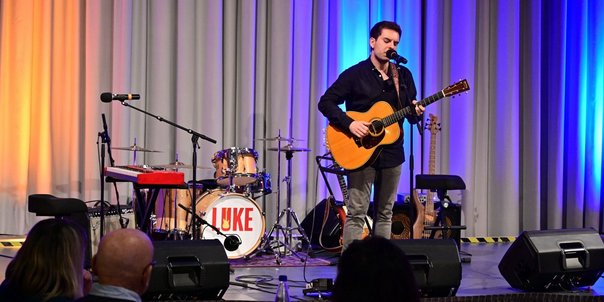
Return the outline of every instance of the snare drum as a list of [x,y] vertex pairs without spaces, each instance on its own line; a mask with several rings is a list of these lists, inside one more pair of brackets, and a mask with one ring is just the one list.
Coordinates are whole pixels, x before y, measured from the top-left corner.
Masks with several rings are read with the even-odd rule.
[[[225,249],[228,259],[236,259],[244,257],[250,254],[257,249],[260,244],[265,231],[265,220],[260,209],[256,203],[251,199],[242,194],[227,192],[223,190],[213,190],[206,193],[199,198],[196,204],[196,210],[203,219],[217,228],[223,233],[228,236],[232,235],[241,239],[241,243],[235,251],[229,251]],[[210,227],[206,225],[201,225],[201,233],[202,239],[218,239],[224,244],[225,237],[219,234]]]
[[222,150],[215,153],[212,159],[212,162],[216,170],[215,175],[218,184],[222,186],[230,186],[228,185],[243,186],[252,183],[257,180],[257,172],[256,163],[258,158],[258,154],[254,149],[248,148],[243,148],[233,147],[231,148]]

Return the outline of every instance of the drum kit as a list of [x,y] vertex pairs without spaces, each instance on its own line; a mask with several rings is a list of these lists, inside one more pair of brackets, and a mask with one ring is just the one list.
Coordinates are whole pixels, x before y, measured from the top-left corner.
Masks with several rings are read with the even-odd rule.
[[[257,140],[278,142],[278,148],[270,148],[266,150],[286,153],[288,175],[283,179],[287,184],[287,208],[280,212],[280,194],[277,194],[277,220],[270,232],[266,233],[265,212],[258,206],[255,199],[272,193],[271,175],[265,171],[257,170],[258,152],[251,148],[232,147],[215,152],[211,159],[212,167],[201,167],[201,169],[214,169],[214,178],[201,180],[196,183],[188,182],[188,189],[165,189],[156,202],[155,213],[151,218],[153,226],[150,236],[155,240],[218,239],[224,244],[228,259],[250,258],[260,252],[268,250],[275,246],[283,247],[297,255],[292,244],[292,230],[298,230],[303,239],[308,240],[291,205],[291,183],[292,165],[291,160],[294,152],[310,152],[310,149],[294,147],[293,143],[296,139],[278,136],[271,138],[262,138]],[[170,170],[192,169],[192,166],[179,161],[177,156],[175,161],[168,164],[154,165],[154,168]],[[111,149],[137,152],[159,152],[134,145],[129,147],[114,147]],[[195,205],[197,226],[192,226],[192,190],[197,190]],[[279,155],[277,179],[280,179],[281,161]],[[273,250],[279,263],[282,251]],[[279,223],[285,215],[288,223],[284,227]],[[280,192],[280,185],[278,180],[276,193]],[[284,242],[279,240],[279,234],[283,234]],[[191,233],[197,234],[198,238],[192,238]],[[281,142],[287,142],[286,146],[281,146]]]

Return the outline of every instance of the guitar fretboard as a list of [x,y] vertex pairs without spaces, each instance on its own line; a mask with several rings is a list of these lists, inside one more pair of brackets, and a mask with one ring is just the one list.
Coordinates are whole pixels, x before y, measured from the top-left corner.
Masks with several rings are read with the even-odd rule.
[[[382,122],[386,127],[401,120],[406,116],[412,113],[412,109],[414,112],[414,106],[409,106],[397,111],[392,114],[387,116],[382,119]],[[445,93],[442,91],[440,91],[418,102],[417,105],[428,106],[436,101],[445,97]]]

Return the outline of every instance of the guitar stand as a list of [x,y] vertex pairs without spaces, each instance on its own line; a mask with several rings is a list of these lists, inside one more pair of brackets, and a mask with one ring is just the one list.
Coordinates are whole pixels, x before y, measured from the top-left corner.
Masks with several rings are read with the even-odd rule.
[[[330,155],[330,151],[328,153],[322,156],[316,156],[316,161],[326,186],[329,193],[329,197],[333,198],[335,201],[335,197],[333,191],[327,178],[326,173],[329,173],[337,175],[341,177],[348,174],[348,172],[338,166],[333,157],[328,156],[326,155]],[[365,218],[365,223],[368,227],[369,235],[373,234],[372,233],[372,226],[366,215]],[[322,165],[321,160],[325,160],[330,161],[334,164],[327,166]],[[343,232],[344,225],[341,225],[342,230]]]

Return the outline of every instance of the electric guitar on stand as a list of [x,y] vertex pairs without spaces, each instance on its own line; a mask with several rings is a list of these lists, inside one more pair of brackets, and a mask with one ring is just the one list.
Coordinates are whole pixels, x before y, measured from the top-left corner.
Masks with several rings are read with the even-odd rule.
[[[359,121],[366,121],[370,123],[369,128],[369,134],[361,139],[349,133],[348,129],[343,130],[335,127],[331,124],[327,125],[326,136],[328,146],[336,162],[343,168],[347,170],[355,170],[374,160],[379,154],[380,150],[380,146],[394,143],[401,136],[401,130],[397,122],[416,110],[414,106],[408,106],[395,112],[387,102],[383,101],[379,101],[372,106],[368,111],[364,112],[347,111],[346,114],[353,119]],[[464,79],[418,102],[417,105],[427,106],[432,103],[440,99],[458,94],[465,91],[469,90],[468,82]]]

